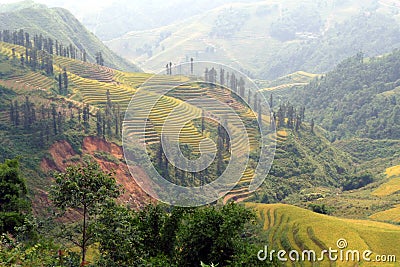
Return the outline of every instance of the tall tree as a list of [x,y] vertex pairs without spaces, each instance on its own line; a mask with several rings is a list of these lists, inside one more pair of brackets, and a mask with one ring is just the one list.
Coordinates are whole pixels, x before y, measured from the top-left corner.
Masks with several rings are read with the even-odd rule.
[[64,93],[62,85],[62,75],[60,72],[58,76],[58,81],[59,93],[62,95],[64,95]]
[[245,97],[245,82],[243,78],[244,77],[240,77],[238,84],[239,91],[239,95],[243,98]]
[[225,70],[221,68],[220,71],[220,83],[223,87],[225,84]]
[[103,120],[101,111],[99,110],[98,109],[96,116],[96,122],[97,136],[103,136],[102,125],[102,120]]
[[218,136],[217,143],[217,175],[220,176],[223,172],[223,155],[224,147],[223,140],[221,136]]
[[314,129],[315,125],[314,119],[312,119],[311,122],[310,126],[311,130],[310,128],[311,133],[314,133]]
[[68,93],[68,76],[66,68],[64,68],[63,73],[63,83],[64,87],[63,89],[64,95],[67,95]]
[[14,106],[12,102],[12,100],[10,104],[10,109],[9,114],[10,122],[15,125],[15,111]]
[[19,126],[20,124],[19,106],[18,102],[19,101],[15,100],[14,105],[15,119],[14,117],[15,121],[14,124],[15,126]]
[[106,205],[109,199],[115,199],[120,195],[120,191],[119,187],[116,183],[113,172],[103,172],[97,163],[90,162],[86,162],[85,165],[69,166],[64,173],[57,173],[55,176],[55,185],[51,186],[50,197],[54,205],[64,213],[68,210],[71,209],[81,214],[82,218],[81,223],[81,231],[75,233],[74,237],[70,238],[70,241],[77,245],[81,250],[81,254],[82,264],[86,264],[86,256],[87,248],[93,239],[94,234],[91,230],[97,216],[100,212],[103,205]]
[[57,135],[58,134],[57,127],[57,112],[56,107],[53,103],[52,105],[52,113],[53,127],[54,135]]

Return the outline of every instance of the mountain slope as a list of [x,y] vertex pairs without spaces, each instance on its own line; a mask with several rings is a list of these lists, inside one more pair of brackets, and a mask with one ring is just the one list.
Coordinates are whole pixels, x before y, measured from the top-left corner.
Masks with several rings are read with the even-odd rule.
[[310,126],[304,123],[297,132],[290,129],[279,129],[276,136],[277,144],[274,161],[270,171],[261,188],[249,201],[253,201],[267,203],[285,202],[286,203],[296,203],[301,202],[311,194],[319,194],[324,195],[335,194],[343,185],[347,177],[355,171],[353,167],[353,160],[351,156],[345,152],[336,148],[324,137],[325,131],[319,128],[314,128],[314,132],[310,133]]
[[287,97],[291,102],[306,106],[310,117],[314,118],[319,124],[330,132],[333,139],[342,139],[352,137],[358,137],[376,139],[400,139],[400,107],[398,101],[400,97],[400,76],[398,72],[400,65],[400,51],[396,49],[393,53],[380,57],[365,59],[361,53],[341,63],[336,68],[321,79],[314,80],[307,86],[290,92]]
[[[137,87],[152,75],[144,73],[126,73],[87,63],[81,61],[53,55],[54,69],[58,72],[66,66],[69,83],[68,88],[69,94],[59,98],[60,113],[64,114],[67,125],[71,125],[77,129],[67,127],[61,136],[54,134],[51,116],[37,115],[47,121],[47,131],[43,132],[41,124],[37,124],[33,129],[22,131],[18,130],[19,136],[22,140],[18,141],[12,126],[8,125],[10,121],[10,99],[16,100],[20,103],[25,103],[24,97],[28,96],[35,100],[38,111],[43,105],[45,110],[51,112],[49,104],[46,100],[57,96],[58,91],[56,79],[43,75],[43,73],[22,67],[20,61],[12,58],[11,53],[13,47],[18,53],[25,51],[23,47],[7,43],[0,43],[0,53],[4,53],[5,57],[1,60],[0,69],[8,70],[0,73],[0,84],[10,89],[10,93],[5,93],[4,102],[0,108],[2,119],[0,125],[3,123],[5,140],[12,145],[0,148],[2,156],[10,158],[16,156],[21,151],[28,153],[35,150],[35,155],[42,155],[41,157],[29,158],[28,163],[23,161],[24,165],[29,164],[35,171],[43,157],[43,147],[37,148],[38,143],[48,149],[55,141],[66,140],[77,154],[82,150],[82,143],[85,136],[90,135],[99,135],[99,127],[96,123],[97,117],[96,113],[99,108],[104,108],[108,103],[107,97],[108,91],[112,102],[119,105],[122,111],[127,106]],[[299,190],[305,190],[316,187],[322,187],[332,191],[341,186],[343,181],[342,176],[352,171],[351,166],[352,161],[349,155],[333,147],[331,143],[323,137],[323,131],[316,128],[314,133],[310,133],[310,127],[307,123],[300,127],[298,132],[285,128],[279,129],[277,136],[270,136],[271,140],[276,139],[278,143],[274,164],[264,186],[252,197],[265,202],[274,202],[284,200],[297,201]],[[150,118],[152,123],[143,138],[156,149],[162,124],[172,108],[181,103],[181,99],[189,99],[204,94],[210,94],[227,102],[233,102],[237,101],[228,94],[207,88],[200,85],[191,83],[190,77],[158,75],[154,78],[163,84],[174,83],[180,84],[187,83],[172,91],[171,95],[157,106],[154,111],[158,115]],[[250,163],[248,168],[244,173],[240,184],[223,201],[240,200],[252,196],[247,189],[248,184],[255,174]],[[184,127],[180,141],[195,148],[202,139],[204,135],[194,123],[189,123]],[[85,106],[81,103],[89,104],[90,118],[89,129],[76,119],[79,109]],[[234,108],[238,113],[246,115],[247,121],[254,117],[246,107],[240,104],[235,104]],[[197,114],[200,110],[189,104],[185,104],[185,112]],[[256,136],[256,130],[252,128],[251,143],[253,148],[257,147]],[[209,124],[211,137],[215,134],[215,124]],[[112,134],[110,139],[120,143],[120,136]],[[45,135],[50,136],[49,142],[41,142]],[[71,154],[68,158],[75,159],[76,154]],[[75,108],[70,109],[65,108],[72,104]],[[114,134],[114,128],[106,131]],[[169,118],[179,121],[180,117]],[[131,134],[136,134],[134,126]],[[130,121],[124,121],[129,126]]]
[[96,36],[91,33],[67,10],[60,8],[48,8],[40,5],[21,9],[16,8],[16,11],[4,12],[0,13],[0,19],[1,23],[0,30],[17,30],[22,29],[31,34],[41,34],[45,37],[53,38],[60,41],[65,45],[73,44],[79,49],[84,49],[87,53],[87,57],[89,61],[95,62],[95,53],[101,52],[106,65],[115,68],[128,71],[138,71],[139,69],[133,64],[126,61],[107,48]]
[[388,52],[397,47],[400,42],[399,18],[394,9],[380,4],[373,0],[365,1],[354,0],[350,1],[324,1],[302,1],[235,3],[219,7],[191,17],[183,21],[174,22],[162,27],[140,31],[133,31],[122,36],[106,42],[114,51],[135,62],[145,70],[156,71],[163,68],[167,62],[179,63],[187,61],[192,57],[196,60],[209,60],[225,63],[259,78],[272,79],[301,70],[314,73],[326,72],[342,60],[362,50],[372,56]]

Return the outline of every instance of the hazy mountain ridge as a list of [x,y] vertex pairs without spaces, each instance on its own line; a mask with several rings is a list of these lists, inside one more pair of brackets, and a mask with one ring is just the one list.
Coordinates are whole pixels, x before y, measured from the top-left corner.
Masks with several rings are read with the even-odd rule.
[[197,60],[212,60],[219,61],[237,68],[258,78],[273,79],[301,70],[309,72],[319,73],[328,71],[342,60],[362,50],[370,56],[389,52],[400,44],[399,18],[394,7],[389,7],[373,0],[367,1],[329,1],[322,0],[315,2],[300,2],[288,1],[284,3],[274,2],[234,3],[216,8],[187,19],[182,22],[176,22],[160,28],[130,32],[119,38],[106,42],[113,50],[147,70],[155,71],[164,67],[166,62],[172,61],[173,63],[186,62],[191,56]]

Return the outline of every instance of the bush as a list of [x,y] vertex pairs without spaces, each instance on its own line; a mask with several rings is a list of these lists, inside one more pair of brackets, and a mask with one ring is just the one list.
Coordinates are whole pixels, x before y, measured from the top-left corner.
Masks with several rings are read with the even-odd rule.
[[308,206],[312,211],[317,213],[329,215],[330,214],[333,212],[333,208],[331,207],[329,207],[324,204],[309,204]]
[[357,175],[349,177],[348,177],[344,183],[343,188],[343,190],[347,191],[350,190],[358,189],[367,185],[373,182],[373,177],[370,173],[366,173],[366,174]]

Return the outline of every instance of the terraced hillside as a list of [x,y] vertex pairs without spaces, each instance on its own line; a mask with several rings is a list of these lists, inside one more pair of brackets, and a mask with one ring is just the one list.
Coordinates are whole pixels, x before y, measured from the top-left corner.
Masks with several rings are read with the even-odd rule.
[[[91,116],[95,117],[97,110],[106,106],[108,93],[111,101],[119,106],[122,111],[127,107],[132,97],[141,85],[145,93],[147,88],[158,87],[162,90],[166,88],[174,88],[168,94],[161,97],[154,105],[150,114],[140,114],[143,109],[154,103],[149,103],[147,97],[141,101],[134,107],[138,112],[138,116],[124,121],[127,135],[137,135],[149,145],[159,143],[162,130],[170,139],[178,136],[178,140],[181,144],[190,146],[194,154],[199,153],[200,143],[207,138],[216,138],[215,130],[218,125],[214,119],[207,119],[207,124],[210,128],[202,132],[199,124],[191,121],[186,122],[187,118],[199,116],[204,112],[208,112],[216,118],[220,116],[229,119],[229,109],[232,109],[240,115],[246,125],[250,125],[257,120],[257,114],[244,104],[235,99],[228,90],[191,81],[191,78],[177,75],[170,76],[123,72],[94,64],[54,55],[53,57],[55,77],[50,77],[39,71],[34,72],[27,68],[21,66],[17,58],[13,58],[13,49],[17,55],[24,53],[25,47],[0,42],[0,51],[10,66],[14,65],[17,70],[0,80],[0,83],[12,89],[18,94],[23,95],[30,91],[41,91],[54,96],[58,94],[58,84],[57,79],[58,73],[66,72],[68,79],[68,96],[57,96],[72,103],[78,108],[82,108],[88,103]],[[240,183],[226,200],[232,199],[241,201],[245,198],[243,194],[254,175],[254,170],[250,166],[244,173]],[[258,149],[259,132],[255,127],[246,127],[248,132],[251,150]],[[204,111],[189,102],[202,97],[206,97],[217,101],[201,100]],[[240,125],[230,124],[233,134],[241,136]],[[167,117],[171,125],[177,125],[167,131],[162,128]],[[146,129],[144,133],[137,127],[137,123],[146,120]],[[215,146],[211,144],[203,147],[206,152],[215,152]],[[241,151],[245,143],[235,143],[233,147]],[[2,112],[5,122],[8,119],[6,109]],[[229,162],[229,153],[224,153],[224,161]],[[220,106],[216,101],[226,103],[227,107]],[[265,121],[270,119],[265,115],[261,117]],[[173,111],[175,112],[173,116],[169,115]],[[245,192],[246,197],[251,193]],[[182,124],[183,128],[179,128]]]
[[[342,251],[351,250],[359,250],[361,254],[365,250],[371,250],[373,253],[370,258],[374,260],[376,255],[400,255],[400,248],[392,245],[397,243],[400,237],[400,226],[365,220],[354,220],[332,217],[325,215],[317,214],[311,211],[288,205],[280,204],[261,204],[247,203],[246,206],[254,209],[260,219],[263,223],[270,251],[273,249],[277,250],[282,249],[288,251],[295,250],[301,253],[304,249],[314,250],[319,258],[322,250],[331,248],[338,249],[337,242],[340,239],[346,239],[348,246]],[[313,265],[309,262],[304,262],[304,266],[395,266],[399,263],[381,263],[360,261],[362,262],[353,262],[339,261],[330,263],[325,256],[325,261],[321,262],[317,262]],[[291,266],[290,262],[287,266]]]
[[[173,126],[167,133],[172,137],[179,136],[179,142],[190,146],[194,155],[199,152],[199,144],[207,138],[216,138],[215,134],[218,124],[213,120],[207,120],[207,128],[203,133],[198,121],[185,122],[186,117],[200,116],[203,111],[189,102],[193,100],[208,97],[224,103],[239,114],[246,125],[253,125],[246,128],[250,144],[251,152],[257,150],[259,145],[259,132],[252,123],[256,121],[258,114],[232,96],[229,91],[218,87],[213,87],[193,81],[191,77],[175,75],[155,75],[143,73],[131,73],[123,72],[81,61],[62,57],[54,56],[54,64],[55,76],[66,70],[69,82],[69,95],[60,97],[72,103],[77,107],[82,108],[84,104],[89,104],[92,117],[94,118],[98,109],[106,106],[108,92],[111,102],[118,104],[122,111],[128,106],[129,102],[140,86],[146,82],[143,88],[144,92],[154,86],[164,88],[174,88],[166,95],[161,97],[153,107],[150,114],[141,114],[141,110],[150,105],[146,97],[134,107],[138,112],[136,117],[124,121],[127,131],[127,135],[136,135],[147,144],[151,145],[159,143],[162,127],[167,117],[173,125],[183,125],[182,129]],[[318,186],[327,187],[335,187],[341,184],[343,170],[347,170],[351,164],[348,155],[332,147],[324,137],[324,133],[318,129],[314,134],[310,134],[309,125],[305,123],[298,132],[288,129],[282,129],[275,135],[268,136],[269,140],[277,142],[277,147],[274,164],[264,186],[258,191],[252,194],[248,191],[248,187],[254,175],[254,165],[250,164],[244,173],[238,185],[224,197],[223,202],[233,201],[256,200],[265,202],[280,201],[291,195],[296,194],[302,189]],[[12,74],[8,73],[5,78],[0,79],[0,83],[8,86],[21,95],[25,94],[27,89],[48,94],[57,95],[58,87],[56,79],[45,75],[39,71],[33,72],[26,68],[21,68],[18,61],[12,60],[12,51],[13,47],[19,54],[25,48],[0,42],[0,53],[9,58],[8,64],[15,69]],[[227,110],[219,104],[202,99],[205,113],[208,109],[217,116],[226,116]],[[310,74],[300,72],[282,79],[285,83],[288,79],[301,82],[315,76]],[[136,128],[137,124],[146,120],[146,130]],[[240,134],[239,125],[231,125],[233,133]],[[215,151],[215,147],[210,145],[203,148],[209,152]],[[224,153],[224,162],[229,162],[229,153]],[[244,147],[245,143],[236,143],[236,148]],[[262,119],[268,123],[269,117],[263,114]],[[7,110],[2,110],[5,117]],[[174,109],[174,114],[169,116]]]
[[273,91],[285,89],[289,89],[288,90],[307,85],[309,82],[315,78],[321,76],[317,74],[308,73],[303,71],[300,71],[293,73],[279,78],[273,81],[268,82],[266,81],[259,81],[259,85],[262,89],[259,90],[268,93],[268,91]]

